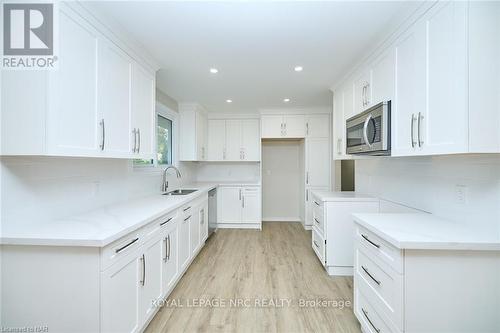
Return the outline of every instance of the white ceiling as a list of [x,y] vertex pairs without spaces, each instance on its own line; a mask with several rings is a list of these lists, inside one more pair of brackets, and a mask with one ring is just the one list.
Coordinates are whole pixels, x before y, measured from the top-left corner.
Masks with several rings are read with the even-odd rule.
[[[407,15],[415,6],[415,2],[347,2],[216,2],[104,1],[94,5],[118,22],[157,59],[162,68],[159,72],[157,84],[160,89],[180,102],[198,102],[212,112],[253,112],[260,108],[293,107],[301,108],[330,106],[331,102],[330,86],[342,78],[348,70],[386,37]],[[298,64],[305,69],[299,74],[292,69]],[[208,72],[211,67],[217,68],[220,72],[214,75]],[[291,98],[289,103],[283,103],[283,98]],[[226,99],[234,100],[231,104],[225,103]]]

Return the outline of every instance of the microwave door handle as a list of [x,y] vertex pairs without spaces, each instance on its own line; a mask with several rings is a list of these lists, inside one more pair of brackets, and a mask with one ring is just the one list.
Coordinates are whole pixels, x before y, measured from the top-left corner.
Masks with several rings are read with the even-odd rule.
[[370,149],[372,146],[368,139],[368,134],[367,132],[368,128],[368,124],[371,119],[372,119],[372,115],[370,113],[366,119],[364,123],[363,130],[363,135],[365,143],[367,144]]

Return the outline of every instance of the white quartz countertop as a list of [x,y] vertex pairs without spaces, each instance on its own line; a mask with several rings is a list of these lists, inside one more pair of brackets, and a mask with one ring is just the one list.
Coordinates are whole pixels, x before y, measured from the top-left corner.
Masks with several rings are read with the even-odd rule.
[[497,233],[489,233],[484,230],[460,223],[443,219],[427,213],[383,213],[378,214],[353,214],[354,221],[390,243],[396,247],[402,249],[455,250],[489,250],[500,251],[500,235]]
[[375,197],[356,192],[350,191],[320,191],[314,190],[310,192],[320,200],[325,202],[328,201],[367,201],[374,202],[379,201],[379,199]]
[[158,194],[137,198],[100,208],[86,213],[47,222],[36,221],[31,224],[21,224],[2,226],[1,244],[20,245],[76,246],[103,247],[153,221],[206,193],[210,190],[217,187],[219,183],[193,183],[182,187],[188,189],[199,189],[195,193],[183,196],[167,196]]

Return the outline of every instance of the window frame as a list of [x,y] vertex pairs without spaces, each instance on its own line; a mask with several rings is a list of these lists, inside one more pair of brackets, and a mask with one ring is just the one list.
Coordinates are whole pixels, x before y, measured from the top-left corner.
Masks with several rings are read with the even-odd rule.
[[172,165],[178,166],[179,162],[178,158],[179,150],[179,116],[178,112],[174,111],[166,106],[158,102],[155,103],[154,126],[154,154],[153,163],[143,165],[134,163],[134,169],[139,171],[140,170],[149,170],[158,171],[163,169],[168,165],[159,164],[157,159],[158,147],[157,137],[158,135],[158,115],[168,119],[172,121]]

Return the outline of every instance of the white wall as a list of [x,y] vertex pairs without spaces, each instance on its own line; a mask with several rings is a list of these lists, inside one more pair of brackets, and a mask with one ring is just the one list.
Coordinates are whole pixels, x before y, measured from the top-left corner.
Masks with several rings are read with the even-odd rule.
[[262,213],[264,221],[270,221],[274,220],[287,221],[289,220],[300,221],[300,210],[302,190],[303,170],[301,174],[301,166],[300,159],[302,146],[299,141],[276,141],[264,141],[262,144]]
[[[0,164],[2,209],[1,214],[2,226],[11,223],[21,223],[35,219],[39,221],[52,219],[80,213],[100,207],[133,198],[161,192],[161,173],[159,169],[150,168],[138,170],[133,168],[132,161],[115,159],[67,158],[43,157],[1,157]],[[180,181],[189,182],[193,180],[193,171],[189,163],[182,163],[180,167],[183,177]],[[169,175],[170,187],[174,188],[179,186],[175,175]]]
[[[431,157],[391,158],[379,158],[356,160],[356,191],[373,194],[381,198],[422,210],[463,223],[468,223],[482,229],[487,233],[493,232],[500,234],[500,155],[464,155]],[[466,187],[466,202],[462,205],[457,199],[457,185]]]

